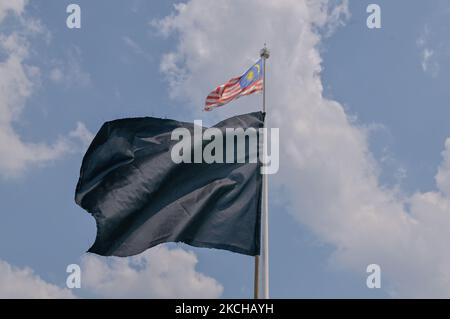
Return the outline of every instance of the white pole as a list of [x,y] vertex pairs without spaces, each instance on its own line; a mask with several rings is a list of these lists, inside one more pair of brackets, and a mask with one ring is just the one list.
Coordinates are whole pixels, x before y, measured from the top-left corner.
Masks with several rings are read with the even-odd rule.
[[[268,206],[268,175],[263,173],[263,198],[262,202],[263,224],[263,270],[264,272],[262,277],[263,295],[263,299],[269,299],[269,229]],[[267,164],[265,156],[267,153],[268,146],[267,143],[268,137],[267,130],[266,93],[266,60],[269,58],[270,54],[269,50],[267,49],[265,45],[260,54],[263,61],[263,112],[265,113],[264,128],[266,129],[264,133],[263,158],[263,165]]]

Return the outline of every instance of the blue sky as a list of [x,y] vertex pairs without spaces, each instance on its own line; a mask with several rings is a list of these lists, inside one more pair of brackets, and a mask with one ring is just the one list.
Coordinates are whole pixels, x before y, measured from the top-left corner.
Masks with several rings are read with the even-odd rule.
[[[19,101],[13,99],[4,73],[0,75],[5,112],[14,108],[11,103],[24,104],[16,117],[5,125],[5,132],[11,127],[24,144],[43,143],[51,148],[60,140],[63,151],[45,160],[23,159],[24,167],[12,171],[11,164],[0,166],[1,219],[0,228],[0,260],[19,269],[29,267],[44,281],[59,287],[65,286],[67,264],[82,263],[84,253],[95,239],[95,219],[74,204],[74,191],[89,131],[95,133],[104,121],[123,117],[152,116],[191,121],[200,117],[209,124],[228,116],[258,109],[260,96],[247,97],[211,115],[200,114],[200,98],[223,81],[244,71],[257,57],[257,47],[266,40],[272,52],[268,72],[270,89],[269,110],[274,107],[273,126],[284,128],[284,138],[299,128],[319,127],[323,131],[337,129],[335,136],[344,136],[343,153],[333,153],[330,137],[316,133],[296,137],[288,142],[324,164],[323,176],[318,176],[319,168],[310,165],[311,157],[282,158],[281,166],[295,173],[272,178],[270,213],[271,237],[271,296],[280,298],[351,297],[371,298],[426,295],[450,296],[449,290],[440,286],[443,279],[429,280],[436,268],[449,264],[448,252],[425,253],[437,240],[444,241],[450,213],[442,153],[450,133],[448,121],[450,43],[448,37],[450,7],[447,1],[353,1],[341,5],[339,18],[307,6],[304,1],[258,6],[255,2],[225,1],[223,12],[201,0],[188,1],[184,10],[174,9],[174,1],[53,1],[36,0],[0,19],[0,34],[22,36],[27,53],[20,61],[31,83],[31,93]],[[187,267],[216,281],[199,281],[212,291],[211,296],[246,298],[252,296],[253,262],[251,258],[227,252],[170,244],[170,250],[180,248],[196,253],[198,264],[188,258]],[[370,263],[379,263],[386,272],[381,289],[367,289],[365,266]],[[82,29],[72,31],[65,26],[66,6],[74,2],[82,8]],[[372,2],[378,3],[382,10],[382,29],[372,31],[366,27],[366,6]],[[106,290],[94,287],[100,281],[91,278],[88,286],[72,293],[80,297],[112,296]],[[369,206],[382,216],[355,222],[355,217]],[[131,285],[120,296],[147,296],[144,288]],[[236,38],[223,20],[240,27],[248,22],[248,30]],[[19,49],[8,49],[0,48],[0,64],[13,55],[22,56]],[[288,95],[295,93],[302,107],[289,109]],[[158,286],[148,281],[150,296],[171,296],[158,293]],[[443,221],[434,223],[426,216],[433,216],[435,204]],[[366,201],[361,203],[340,191],[346,188]],[[386,244],[395,248],[398,255],[408,251],[403,259],[385,251]],[[360,227],[377,236],[358,239]],[[174,296],[198,296],[193,294],[173,288]],[[436,186],[435,176],[440,166],[443,183]],[[309,198],[331,203],[323,206],[314,202],[301,204]],[[168,62],[168,52],[174,55],[177,68]],[[2,153],[9,150],[8,144],[0,139]],[[352,214],[335,216],[338,210],[350,210]],[[354,183],[341,178],[336,167]],[[406,217],[415,221],[400,227]],[[171,258],[163,253],[149,258]],[[265,26],[250,34],[257,23]],[[292,24],[281,26],[284,16]],[[187,75],[183,79],[173,77],[173,73]],[[298,117],[283,115],[300,111]],[[322,114],[316,117],[315,104]],[[314,76],[321,65],[320,78]],[[37,32],[28,26],[39,25]],[[370,222],[382,226],[370,228]],[[166,24],[156,23],[167,17]],[[83,129],[75,132],[78,122]]]

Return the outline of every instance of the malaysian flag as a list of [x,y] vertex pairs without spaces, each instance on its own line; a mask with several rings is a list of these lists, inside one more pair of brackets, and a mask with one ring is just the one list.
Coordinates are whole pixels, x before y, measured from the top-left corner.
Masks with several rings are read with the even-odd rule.
[[233,78],[226,83],[219,86],[207,96],[204,111],[210,111],[214,108],[222,106],[242,96],[258,92],[263,90],[263,77],[264,69],[262,59],[261,59],[253,65],[249,70],[239,77]]

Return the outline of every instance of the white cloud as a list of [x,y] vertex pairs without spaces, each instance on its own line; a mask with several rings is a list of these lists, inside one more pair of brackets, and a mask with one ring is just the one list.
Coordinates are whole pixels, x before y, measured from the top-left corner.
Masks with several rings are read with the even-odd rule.
[[84,123],[80,122],[77,122],[77,124],[76,129],[69,133],[69,136],[73,138],[82,142],[82,144],[83,148],[87,148],[90,144],[94,138],[94,134],[87,129]]
[[15,1],[7,0],[0,0],[0,23],[1,23],[8,13],[14,13],[15,15],[19,15],[22,13],[27,2],[27,0],[13,0]]
[[426,24],[421,34],[417,40],[417,45],[420,51],[421,59],[421,65],[423,72],[432,76],[432,77],[436,77],[439,73],[440,65],[437,58],[436,59],[436,54],[435,50],[431,47],[430,40],[430,28]]
[[88,255],[83,258],[82,265],[83,273],[82,286],[98,297],[111,298],[217,298],[222,294],[223,288],[217,281],[196,271],[197,258],[192,252],[188,252],[181,249],[169,249],[164,246],[158,246],[138,256],[126,258],[106,258],[93,255]]
[[122,36],[122,40],[124,44],[129,50],[132,54],[130,57],[128,54],[126,54],[120,57],[120,60],[126,64],[131,64],[134,62],[139,61],[136,63],[140,63],[139,60],[134,59],[136,56],[144,59],[147,61],[153,61],[153,59],[152,55],[147,52],[146,51],[142,46],[142,45],[135,40],[130,36]]
[[450,139],[447,139],[445,144],[446,146],[445,150],[442,154],[444,160],[439,169],[436,178],[436,180],[438,187],[445,196],[450,197]]
[[[161,70],[166,74],[173,97],[190,100],[194,110],[200,110],[206,95],[212,88],[245,70],[254,60],[263,43],[267,42],[272,51],[268,64],[268,117],[270,126],[280,127],[282,160],[280,173],[270,179],[278,185],[285,185],[289,192],[289,210],[294,218],[314,231],[320,239],[336,247],[331,259],[364,276],[367,264],[378,263],[382,267],[384,288],[394,296],[411,297],[450,297],[450,251],[444,246],[449,242],[450,216],[448,187],[450,178],[448,174],[448,143],[444,161],[437,176],[438,190],[409,197],[396,189],[381,185],[379,179],[380,167],[371,155],[368,144],[367,130],[356,125],[339,102],[324,98],[321,76],[322,64],[319,48],[322,38],[317,29],[328,30],[340,25],[348,14],[346,2],[298,0],[246,1],[229,0],[223,1],[191,0],[184,4],[177,5],[173,14],[153,23],[163,34],[177,36],[176,50],[167,53],[162,59]],[[259,97],[248,97],[203,117],[209,116],[222,117],[257,109],[260,102]]]
[[15,298],[28,299],[41,299],[64,298],[73,298],[75,297],[70,290],[60,288],[43,280],[38,276],[34,274],[33,270],[27,267],[23,268],[19,268],[12,266],[4,261],[0,260],[0,299],[11,299]]
[[82,68],[82,53],[80,47],[72,46],[68,52],[66,58],[62,61],[53,61],[53,67],[50,71],[49,76],[50,80],[55,83],[62,84],[69,88],[76,86],[81,87],[85,87],[91,85],[92,82],[90,74]]
[[426,48],[423,48],[421,53],[422,57],[421,65],[424,72],[431,75],[432,77],[436,77],[438,75],[440,67],[438,62],[436,61],[435,56],[435,52],[433,49],[425,47]]
[[42,279],[29,267],[21,268],[15,267],[4,261],[0,260],[0,299],[11,298],[28,298],[39,299],[72,298],[80,297],[83,293],[96,298],[219,298],[223,291],[223,286],[213,279],[201,273],[196,270],[197,259],[194,253],[178,248],[169,250],[165,245],[152,248],[140,255],[126,258],[110,257],[103,257],[89,254],[82,257],[81,262],[81,289],[71,290],[48,283]]
[[430,68],[430,61],[433,57],[434,56],[434,52],[433,50],[428,48],[424,48],[422,54],[422,68],[424,72],[428,72]]
[[54,67],[50,72],[50,79],[54,82],[60,82],[62,81],[64,76],[63,71],[58,67]]
[[134,53],[137,54],[142,55],[146,53],[144,51],[139,44],[134,41],[134,40],[127,36],[123,36],[122,39],[125,44],[130,48],[131,48]]
[[[71,137],[61,137],[51,145],[40,142],[33,143],[24,141],[14,128],[14,124],[19,122],[27,101],[32,95],[36,84],[40,78],[40,68],[26,63],[30,49],[30,42],[26,36],[35,33],[43,33],[41,28],[32,28],[24,26],[27,32],[15,31],[8,34],[0,33],[0,52],[5,54],[5,59],[0,61],[0,154],[0,177],[14,177],[21,174],[30,166],[45,163],[59,158],[65,154],[74,151],[73,144],[78,142]],[[0,1],[0,23],[9,11],[19,15],[23,13],[24,1],[11,2],[7,1]],[[31,20],[35,26],[36,20]]]

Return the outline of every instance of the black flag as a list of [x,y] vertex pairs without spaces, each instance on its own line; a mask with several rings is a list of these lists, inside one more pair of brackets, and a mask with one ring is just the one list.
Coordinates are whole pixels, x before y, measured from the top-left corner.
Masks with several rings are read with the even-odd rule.
[[[107,256],[128,256],[138,254],[151,247],[164,242],[182,242],[195,246],[222,249],[253,256],[260,253],[261,188],[260,160],[252,161],[248,135],[244,134],[245,160],[237,160],[239,145],[229,147],[228,142],[244,141],[233,134],[252,129],[259,141],[259,129],[263,127],[264,115],[261,111],[230,118],[214,126],[217,135],[209,141],[201,138],[200,153],[208,147],[208,143],[216,139],[221,147],[210,154],[218,155],[223,151],[223,160],[208,164],[203,159],[200,164],[193,158],[200,145],[194,142],[196,138],[194,124],[150,117],[122,119],[105,123],[97,134],[84,157],[75,196],[76,203],[93,215],[97,224],[97,237],[89,252]],[[194,134],[191,152],[181,151],[181,155],[192,154],[191,161],[177,162],[173,160],[173,149],[180,141],[172,140],[172,131],[179,128]],[[231,149],[234,159],[231,163],[227,158]],[[199,127],[202,134],[207,129]]]

